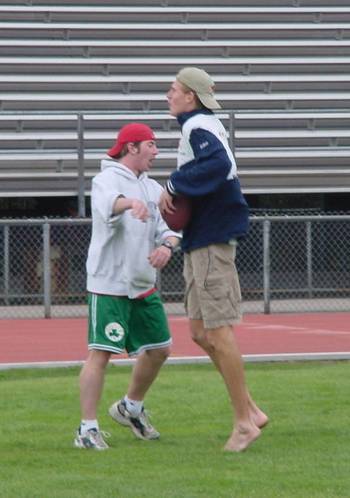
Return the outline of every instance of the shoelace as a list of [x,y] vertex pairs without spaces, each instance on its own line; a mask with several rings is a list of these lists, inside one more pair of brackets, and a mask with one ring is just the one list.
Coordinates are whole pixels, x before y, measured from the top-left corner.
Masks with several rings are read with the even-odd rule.
[[[105,438],[107,439],[111,437],[111,434],[109,432],[101,430],[93,430],[94,435],[98,438],[99,437]],[[89,432],[88,430],[87,432]]]
[[143,409],[139,417],[142,421],[146,427],[152,430],[154,430],[150,422],[151,416],[150,412]]
[[106,431],[100,430],[101,431],[96,431],[96,437],[100,439],[104,438],[107,439],[111,437],[111,434],[110,433]]

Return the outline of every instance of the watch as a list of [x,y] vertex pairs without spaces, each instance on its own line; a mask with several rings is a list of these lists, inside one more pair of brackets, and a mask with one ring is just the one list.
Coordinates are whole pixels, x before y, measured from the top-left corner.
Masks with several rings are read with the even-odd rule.
[[161,245],[166,247],[171,250],[171,254],[173,255],[174,251],[174,247],[170,241],[166,240],[167,241],[164,241]]

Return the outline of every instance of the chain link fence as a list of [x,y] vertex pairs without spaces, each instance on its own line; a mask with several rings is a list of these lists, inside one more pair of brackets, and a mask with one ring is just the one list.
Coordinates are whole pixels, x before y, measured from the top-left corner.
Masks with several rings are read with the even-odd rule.
[[[256,313],[326,311],[350,311],[350,216],[339,215],[335,216],[276,216],[252,217],[249,236],[239,243],[237,254],[237,266],[241,282],[244,312]],[[87,313],[85,283],[86,279],[85,264],[90,239],[91,219],[43,219],[39,220],[0,220],[0,318],[85,317]],[[183,254],[178,250],[167,267],[158,275],[158,285],[168,312],[178,314],[184,313],[183,303],[184,283],[182,274],[183,264]]]

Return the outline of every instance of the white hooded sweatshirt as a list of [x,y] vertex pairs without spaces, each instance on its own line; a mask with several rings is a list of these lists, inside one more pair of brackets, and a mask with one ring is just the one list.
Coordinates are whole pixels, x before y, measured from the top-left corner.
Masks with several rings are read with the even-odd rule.
[[[158,202],[163,189],[156,181],[148,178],[147,174],[143,173],[138,177],[127,167],[111,159],[103,159],[101,163],[101,172],[95,176],[92,182],[91,204],[92,214],[92,234],[87,261],[87,290],[92,293],[112,295],[121,295],[134,298],[154,287],[156,280],[156,270],[149,264],[148,257],[154,248],[158,246],[169,236],[181,237],[178,233],[171,231],[161,217],[158,207]],[[150,215],[146,223],[132,217],[130,209],[118,215],[113,215],[112,209],[116,199],[120,195],[130,198],[134,198],[144,201],[148,208]]]

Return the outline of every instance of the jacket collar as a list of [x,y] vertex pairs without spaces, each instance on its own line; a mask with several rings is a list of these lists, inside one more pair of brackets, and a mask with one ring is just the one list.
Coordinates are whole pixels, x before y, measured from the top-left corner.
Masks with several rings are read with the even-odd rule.
[[187,120],[192,117],[198,114],[206,114],[210,115],[214,112],[208,109],[202,108],[200,109],[196,109],[192,111],[182,113],[177,116],[177,120],[178,122],[181,126],[182,127]]

